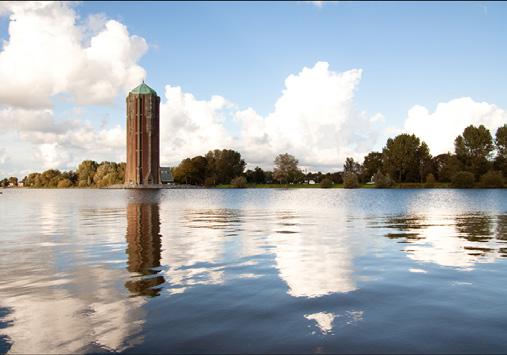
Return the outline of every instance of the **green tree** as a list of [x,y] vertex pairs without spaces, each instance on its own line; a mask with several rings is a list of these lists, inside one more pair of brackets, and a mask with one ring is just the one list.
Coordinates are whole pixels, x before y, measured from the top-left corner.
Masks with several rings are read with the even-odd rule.
[[383,174],[381,170],[379,169],[375,174],[373,177],[373,180],[376,188],[387,188],[392,186],[393,182],[389,174]]
[[29,187],[41,187],[40,176],[42,175],[39,173],[30,173],[30,174],[26,176],[23,180],[23,182],[24,186]]
[[414,135],[404,134],[400,134],[393,139],[389,138],[383,150],[383,165],[386,172],[398,182],[418,182],[422,181],[425,166],[432,160],[427,145]]
[[458,158],[463,164],[466,171],[472,172],[477,180],[479,176],[488,171],[491,165],[488,159],[489,159],[494,148],[492,136],[488,129],[483,124],[478,127],[471,125],[464,129],[463,134],[455,138],[455,152]]
[[293,183],[301,178],[302,173],[298,166],[298,160],[293,156],[287,153],[278,155],[275,159],[274,162],[273,178],[278,181],[282,183]]
[[463,165],[457,156],[449,153],[445,153],[432,158],[432,163],[435,177],[437,181],[444,182],[450,182],[456,173],[463,170]]
[[18,186],[18,178],[16,177],[9,177],[9,180],[8,178],[9,185]]
[[363,166],[363,181],[369,181],[377,172],[383,168],[382,159],[382,153],[378,152],[370,152],[364,157]]
[[60,171],[56,169],[51,169],[44,171],[40,176],[40,187],[48,187],[52,188],[57,187],[59,181],[62,177]]
[[[93,178],[94,184],[99,187],[103,187],[118,184],[122,184],[124,181],[124,167],[119,166],[121,165],[114,162],[110,162],[104,161],[98,166]],[[123,174],[123,176],[119,175]],[[123,169],[123,172],[121,170]]]
[[475,179],[473,174],[471,172],[465,171],[461,171],[454,175],[452,182],[453,186],[457,188],[470,188],[474,187],[474,183]]
[[333,186],[333,182],[330,178],[326,177],[327,178],[323,178],[320,182],[320,187],[323,188],[332,188]]
[[344,172],[348,172],[356,174],[359,177],[362,173],[362,167],[360,163],[354,161],[354,159],[350,157],[347,157],[344,166]]
[[352,172],[348,171],[343,173],[343,180],[344,188],[355,188],[359,187],[359,183],[358,179],[357,174],[356,174]]
[[246,188],[247,186],[247,181],[245,177],[244,176],[240,176],[231,180],[231,185],[236,188]]
[[495,135],[495,143],[497,150],[497,156],[502,156],[507,159],[507,124],[504,124],[504,125],[498,128]]
[[199,185],[203,185],[212,186],[216,184],[215,180],[211,181],[206,177],[207,167],[208,162],[206,158],[202,156],[196,156],[192,158],[187,158],[183,160],[178,166],[173,169],[173,177],[175,182],[184,184]]
[[85,160],[79,165],[77,170],[78,180],[78,185],[81,187],[93,186],[93,179],[95,174],[98,167],[98,163],[94,161],[90,160]]
[[504,180],[503,175],[501,172],[497,171],[488,171],[487,173],[481,176],[480,180],[480,184],[482,187],[491,188],[500,188],[504,187]]
[[507,175],[507,123],[503,126],[498,128],[495,135],[495,143],[497,151],[496,157],[494,161],[494,169],[502,172],[505,178]]
[[224,184],[229,183],[235,177],[240,176],[243,172],[246,165],[245,161],[241,158],[241,154],[237,151],[224,149],[220,150],[216,149],[207,153],[205,157],[207,161],[206,177],[210,177],[216,179],[215,184]]

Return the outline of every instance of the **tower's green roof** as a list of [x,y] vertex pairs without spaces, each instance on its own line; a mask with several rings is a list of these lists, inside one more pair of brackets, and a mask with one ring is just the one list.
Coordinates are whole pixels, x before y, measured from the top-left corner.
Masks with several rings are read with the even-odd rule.
[[144,80],[141,84],[132,90],[131,89],[131,93],[136,94],[156,94],[155,90],[154,90],[144,83]]

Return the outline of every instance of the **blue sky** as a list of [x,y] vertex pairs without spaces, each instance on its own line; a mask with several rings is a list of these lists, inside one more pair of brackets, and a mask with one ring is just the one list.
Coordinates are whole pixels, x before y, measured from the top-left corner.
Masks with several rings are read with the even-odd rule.
[[[449,116],[448,126],[484,123],[493,127],[505,123],[507,103],[507,45],[507,3],[469,2],[343,2],[316,4],[311,2],[83,2],[76,5],[63,4],[74,12],[76,29],[91,16],[102,16],[104,20],[113,20],[125,26],[129,36],[141,36],[148,45],[134,64],[145,70],[147,83],[157,91],[167,105],[164,111],[170,127],[176,128],[179,117],[185,113],[185,121],[200,125],[203,119],[191,114],[200,102],[208,108],[216,129],[225,129],[219,142],[230,136],[231,148],[243,147],[237,140],[254,142],[250,132],[243,137],[236,116],[248,108],[254,110],[258,124],[266,124],[272,150],[285,148],[304,155],[304,151],[290,143],[290,137],[282,137],[276,121],[291,122],[286,113],[299,114],[288,109],[276,110],[275,105],[288,89],[285,82],[290,75],[299,76],[304,68],[314,68],[317,62],[327,62],[327,77],[357,69],[362,70],[349,92],[344,92],[338,78],[334,80],[338,100],[344,104],[353,92],[353,99],[343,111],[348,113],[336,122],[336,131],[346,131],[355,114],[363,111],[369,118],[378,113],[382,116],[381,125],[371,126],[363,138],[372,144],[354,144],[353,135],[334,137],[349,147],[335,146],[335,154],[314,164],[310,160],[322,150],[299,159],[307,165],[330,170],[338,168],[345,155],[356,148],[358,160],[367,149],[381,149],[387,136],[404,131],[421,131],[424,139],[429,140],[423,133],[432,131],[422,121],[434,122]],[[106,102],[81,103],[74,99],[77,89],[54,89],[51,106],[56,124],[72,119],[88,121],[97,132],[102,128],[124,127],[124,90]],[[17,165],[5,154],[6,146],[18,146],[18,153],[26,149],[27,155],[39,157],[65,149],[62,137],[57,146],[42,154],[39,145],[53,142],[30,139],[19,130],[0,136],[0,154],[4,150],[3,167],[0,163],[0,172],[20,172],[32,167]],[[195,151],[181,144],[191,136],[185,133],[169,143],[162,160],[174,166],[184,153],[191,154]],[[9,42],[9,15],[16,13],[19,19],[29,13],[7,7],[0,19],[0,38]],[[63,159],[49,159],[44,167],[53,164],[60,168],[72,167],[86,152],[73,151],[70,155],[61,153]],[[166,86],[181,88],[181,94],[191,94],[194,101],[174,107],[174,96],[165,96]],[[250,155],[245,148],[247,158],[253,163],[269,166],[269,156]],[[232,105],[216,108],[210,103],[213,95],[218,95]],[[124,147],[118,146],[116,155],[96,155],[95,159],[122,159]],[[0,93],[0,108],[16,108],[16,103]],[[434,142],[435,153],[449,148],[449,144]],[[203,139],[201,146],[203,153],[214,143]],[[460,121],[459,107],[466,106],[467,117]],[[64,12],[54,12],[50,16],[69,16]],[[448,140],[452,143],[455,131],[450,130]],[[318,123],[321,119],[317,114],[312,120]],[[427,112],[412,109],[423,106]],[[29,9],[41,15],[41,9]],[[35,158],[22,164],[34,164]],[[133,75],[124,82],[133,82]],[[310,139],[307,144],[319,145]],[[313,106],[327,104],[320,101]],[[53,26],[59,26],[56,17]]]
[[328,61],[336,72],[361,67],[364,71],[358,94],[358,104],[370,112],[380,111],[393,120],[404,120],[408,108],[416,103],[431,107],[442,101],[461,96],[469,96],[507,106],[507,71],[504,66],[507,61],[507,3],[461,2],[359,2],[327,3],[320,7],[302,2],[85,2],[80,6],[82,14],[102,12],[127,24],[131,33],[143,36],[153,46],[140,62],[148,71],[147,81],[160,91],[166,83],[176,84],[199,97],[208,97],[217,93],[243,106],[254,106],[261,113],[268,114],[283,88],[283,80],[289,75],[320,60]]

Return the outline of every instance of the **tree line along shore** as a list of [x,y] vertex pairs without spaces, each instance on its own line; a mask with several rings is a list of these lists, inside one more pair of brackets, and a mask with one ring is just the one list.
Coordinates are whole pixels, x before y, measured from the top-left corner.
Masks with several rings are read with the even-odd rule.
[[[223,188],[241,188],[246,187],[269,188],[278,187],[299,188],[316,187],[327,188],[336,187],[353,188],[362,187],[395,188],[441,187],[470,188],[476,187],[499,188],[503,187],[507,177],[507,123],[497,129],[494,135],[482,125],[478,126],[469,125],[454,141],[454,153],[449,153],[431,156],[428,146],[415,135],[403,134],[388,139],[381,152],[369,152],[361,162],[357,162],[352,158],[347,158],[342,171],[330,173],[314,172],[304,172],[300,169],[298,159],[289,153],[279,154],[274,160],[274,170],[263,170],[259,166],[245,171],[246,164],[239,152],[229,149],[213,150],[204,155],[183,159],[179,165],[171,169],[175,184]],[[63,188],[101,188],[124,183],[125,169],[126,163],[104,162],[98,163],[91,160],[85,160],[73,171],[61,171],[54,169],[29,174],[20,181],[15,177],[4,178],[0,183],[0,187]]]

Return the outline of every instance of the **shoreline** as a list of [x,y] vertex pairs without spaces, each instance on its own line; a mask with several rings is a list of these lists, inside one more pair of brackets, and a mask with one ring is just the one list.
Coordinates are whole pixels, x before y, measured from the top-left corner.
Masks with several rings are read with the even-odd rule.
[[209,187],[194,185],[178,185],[174,184],[168,185],[156,185],[134,186],[114,185],[103,187],[17,187],[1,187],[0,191],[15,189],[30,189],[39,190],[43,189],[52,190],[84,190],[88,189],[97,190],[172,190],[195,189],[239,189],[290,189],[347,189],[351,190],[362,189],[396,190],[405,189],[449,189],[468,190],[491,189],[505,189],[507,186],[501,187],[488,187],[476,186],[468,188],[462,188],[454,187],[449,183],[439,183],[430,187],[425,185],[425,183],[404,183],[389,187],[376,187],[372,184],[362,184],[355,188],[346,188],[341,184],[334,184],[332,187],[324,188],[317,184],[251,184],[241,188],[233,186],[229,184]]

